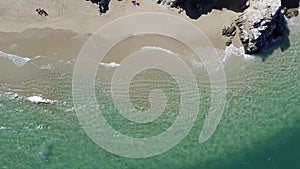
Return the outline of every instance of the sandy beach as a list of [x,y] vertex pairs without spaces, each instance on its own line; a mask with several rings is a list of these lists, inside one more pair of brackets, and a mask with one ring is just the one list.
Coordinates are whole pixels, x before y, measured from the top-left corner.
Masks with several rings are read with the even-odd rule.
[[[184,11],[180,14],[167,6],[157,5],[155,1],[140,1],[140,7],[134,7],[130,0],[116,1],[111,1],[109,10],[106,14],[99,15],[99,10],[97,5],[87,1],[65,0],[61,1],[59,0],[48,1],[44,0],[10,0],[10,1],[0,1],[0,18],[1,22],[0,29],[0,50],[8,53],[31,58],[40,55],[50,55],[59,54],[63,57],[70,58],[76,58],[80,49],[89,36],[99,29],[102,26],[113,20],[126,15],[142,12],[160,12],[167,13],[181,17],[194,24],[206,34],[216,48],[224,49],[226,39],[221,36],[221,32],[225,25],[230,25],[239,14],[225,9],[221,10],[213,10],[210,14],[201,16],[198,20],[193,20],[186,16]],[[48,12],[49,16],[45,17],[39,16],[34,9],[43,8]],[[238,44],[238,40],[233,42]],[[135,25],[140,23],[131,23]],[[71,48],[73,50],[66,50]]]

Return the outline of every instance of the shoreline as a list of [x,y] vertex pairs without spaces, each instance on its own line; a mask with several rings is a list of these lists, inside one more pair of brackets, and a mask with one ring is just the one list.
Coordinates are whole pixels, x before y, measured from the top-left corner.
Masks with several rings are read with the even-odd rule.
[[[11,41],[11,39],[16,39],[14,35],[19,36],[20,41],[26,40],[30,41],[35,39],[36,36],[45,35],[50,30],[53,35],[59,34],[63,36],[69,36],[67,35],[62,35],[61,32],[73,32],[80,37],[88,37],[100,28],[110,22],[121,17],[142,12],[160,12],[169,14],[180,17],[193,24],[203,32],[213,44],[216,49],[226,49],[227,46],[232,43],[237,48],[244,46],[242,43],[242,37],[234,36],[229,38],[223,35],[222,30],[237,21],[245,11],[241,11],[237,10],[246,2],[239,2],[228,5],[220,3],[219,7],[211,8],[208,13],[204,13],[197,19],[191,19],[189,15],[190,11],[177,8],[168,5],[160,5],[156,0],[146,1],[141,1],[140,6],[133,6],[130,0],[118,1],[110,1],[110,8],[104,15],[99,15],[99,8],[97,4],[87,1],[63,0],[65,1],[54,0],[50,2],[43,0],[40,1],[36,0],[31,1],[29,0],[20,1],[16,0],[12,0],[8,2],[0,2],[0,18],[2,21],[0,28],[0,35],[7,38],[0,38],[0,50],[9,53],[10,51],[6,49],[2,46],[1,41]],[[49,16],[39,16],[34,9],[41,8],[46,10]],[[57,44],[48,43],[47,40],[39,42],[43,44],[47,43],[48,46],[56,46]],[[32,52],[25,52],[26,57],[35,57],[27,55]],[[19,53],[11,50],[11,54],[15,54]],[[31,48],[27,48],[28,51],[35,50]],[[22,57],[22,52],[18,54]],[[295,13],[291,12],[291,16]],[[132,23],[133,25],[140,23]],[[237,33],[241,33],[240,29]],[[78,47],[80,45],[74,45]],[[245,52],[247,53],[246,47]],[[12,46],[16,44],[11,44]]]
[[[222,51],[226,49],[225,42],[228,40],[222,36],[222,29],[225,25],[229,25],[239,14],[225,9],[221,10],[214,10],[207,15],[203,15],[200,19],[194,20],[190,19],[184,12],[179,14],[175,10],[162,5],[157,5],[155,1],[150,1],[142,2],[140,7],[133,7],[130,1],[112,1],[110,10],[105,14],[99,16],[97,6],[98,5],[83,1],[78,4],[72,4],[73,0],[66,0],[62,2],[55,0],[54,8],[52,3],[44,1],[33,0],[33,1],[26,0],[19,2],[13,0],[8,2],[1,2],[0,8],[8,7],[14,1],[18,4],[13,8],[18,8],[19,4],[26,2],[33,7],[24,9],[21,17],[21,13],[10,15],[0,15],[0,19],[5,23],[0,26],[0,51],[23,58],[27,58],[31,60],[21,68],[11,63],[11,60],[4,61],[0,69],[3,75],[0,79],[0,83],[5,83],[22,86],[22,82],[32,78],[40,74],[40,70],[32,69],[34,63],[39,66],[47,68],[58,62],[69,62],[73,63],[76,59],[81,49],[87,40],[97,29],[115,19],[123,16],[141,12],[161,12],[171,14],[182,18],[193,24],[206,34],[211,41],[215,48]],[[125,46],[129,47],[130,41],[126,41],[129,43],[107,55],[112,57],[103,61],[106,63],[114,62],[118,64],[119,59],[117,54],[124,55],[126,52]],[[39,7],[43,8],[49,13],[49,17],[40,17],[34,10]],[[143,40],[147,41],[154,46],[150,37]],[[179,45],[171,41],[166,46]],[[62,5],[62,4],[71,4],[72,8]],[[43,93],[41,88],[34,93]],[[140,40],[141,44],[148,44],[144,43]],[[58,10],[54,11],[55,6]],[[45,98],[54,99],[46,96]],[[69,68],[67,72],[73,69]],[[56,73],[61,70],[55,70]],[[63,74],[67,71],[62,71]],[[9,88],[9,85],[4,88]],[[236,42],[239,42],[237,38]],[[48,71],[47,69],[42,71]],[[30,19],[31,23],[28,22]]]
[[[112,1],[110,10],[99,17],[97,5],[83,0],[10,0],[0,2],[0,18],[2,22],[0,26],[0,106],[1,121],[0,128],[2,136],[0,143],[1,168],[104,168],[108,169],[119,168],[210,168],[216,169],[285,167],[297,162],[300,147],[297,143],[300,139],[299,111],[300,77],[300,17],[292,18],[288,24],[290,30],[289,49],[284,51],[277,47],[264,62],[261,57],[245,54],[238,35],[233,40],[233,44],[226,46],[227,37],[222,37],[222,28],[231,24],[240,14],[226,9],[215,10],[196,20],[191,19],[183,12],[179,14],[166,6],[156,4],[155,0],[139,0],[141,7],[133,7],[130,0]],[[177,39],[159,34],[134,34],[123,39],[112,47],[100,62],[93,62],[98,67],[92,81],[85,77],[85,73],[74,76],[74,70],[79,52],[85,43],[99,27],[119,17],[135,13],[149,11],[168,13],[186,19],[204,32],[212,42],[223,63],[217,62],[210,58],[208,66],[215,69],[216,74],[222,73],[218,68],[224,68],[225,79],[210,74],[205,64],[183,43]],[[199,97],[199,102],[193,127],[180,143],[164,153],[148,158],[133,159],[117,155],[107,151],[93,141],[82,124],[82,117],[90,119],[99,115],[106,121],[89,121],[92,127],[108,125],[122,134],[137,139],[154,137],[170,129],[180,116],[181,109],[192,113],[195,101],[185,101],[185,97]],[[199,144],[199,135],[210,115],[210,110],[219,111],[214,105],[222,102],[222,96],[217,93],[222,90],[226,90],[226,96],[221,119],[213,135],[203,144]],[[137,111],[146,112],[156,105],[167,101],[161,115],[156,120],[142,124],[127,119],[121,112],[124,107],[125,114],[129,107],[134,107]],[[167,55],[179,57],[194,76],[186,75],[181,67],[162,58]],[[146,71],[153,60],[160,64],[165,64],[174,70],[172,75],[165,71]],[[128,60],[131,64],[126,64],[125,60],[141,48],[141,52],[155,50],[153,54],[149,52],[144,60]],[[95,116],[89,111],[79,116],[79,109],[92,106],[101,111]],[[89,63],[95,59],[89,57],[89,52],[81,58],[85,61],[80,68],[90,68]],[[33,9],[43,7],[49,14],[48,18],[40,17]],[[98,136],[110,135],[114,138],[106,141],[119,140],[120,135],[106,131]],[[119,102],[113,96],[131,99],[130,104]],[[99,36],[99,46],[110,40]],[[85,81],[74,86],[74,79]],[[82,95],[75,95],[73,91],[83,90]],[[118,66],[123,73],[116,77]],[[177,79],[184,81],[186,85],[181,86]],[[134,19],[129,25],[139,24]],[[78,98],[80,105],[75,103],[74,98]],[[183,123],[189,123],[191,118],[187,118]],[[196,36],[189,36],[189,40],[196,39]],[[194,35],[183,28],[183,32]],[[192,84],[197,91],[190,90]],[[12,9],[20,9],[14,14]],[[122,146],[133,147],[127,143]],[[144,150],[153,148],[154,144]],[[22,7],[23,2],[29,3]],[[141,67],[138,73],[136,67]],[[219,85],[225,81],[225,86]],[[94,88],[89,92],[89,86]],[[183,132],[178,128],[177,133]],[[95,97],[95,101],[88,100]],[[175,140],[169,136],[168,140]],[[150,26],[154,24],[149,20]],[[159,61],[155,55],[159,55]],[[131,72],[136,74],[132,77]]]
[[[2,2],[1,6],[8,9],[2,13],[8,13],[6,14],[0,15],[0,19],[3,21],[0,27],[0,35],[6,35],[19,34],[27,39],[34,38],[36,33],[44,34],[48,31],[43,32],[42,30],[49,29],[57,30],[57,32],[63,31],[71,31],[81,36],[86,36],[93,33],[102,26],[117,18],[128,15],[141,12],[161,12],[171,14],[182,18],[194,24],[206,34],[216,48],[225,49],[226,38],[222,37],[222,28],[234,21],[234,19],[240,14],[225,9],[221,10],[214,10],[208,14],[196,20],[192,20],[183,12],[180,14],[175,10],[163,5],[157,5],[155,1],[143,1],[140,7],[133,7],[130,1],[111,1],[109,11],[102,15],[98,15],[98,6],[89,2],[80,1],[74,4],[74,0],[67,0],[62,2],[55,0],[51,3],[47,3],[43,1],[31,1],[27,0],[20,2],[16,2],[18,5],[11,10],[9,7],[15,0],[8,2]],[[44,8],[50,15],[46,17],[40,17],[34,10],[39,7]],[[13,12],[21,5],[26,6],[32,6],[27,9],[24,9],[22,14],[18,13],[11,15],[7,12]],[[0,44],[0,50],[6,52]],[[235,44],[238,48],[240,44],[236,41]],[[54,11],[56,7],[58,11]]]

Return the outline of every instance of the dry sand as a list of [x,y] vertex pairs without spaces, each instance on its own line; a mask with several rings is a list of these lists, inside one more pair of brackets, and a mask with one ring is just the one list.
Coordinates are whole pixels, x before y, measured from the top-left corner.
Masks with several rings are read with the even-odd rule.
[[[226,10],[214,10],[208,15],[202,15],[198,20],[193,20],[187,17],[184,12],[180,14],[166,6],[159,5],[153,0],[140,0],[141,7],[135,7],[131,4],[131,0],[124,0],[122,1],[112,0],[110,4],[110,9],[107,13],[100,16],[98,10],[98,6],[89,2],[81,0],[11,0],[7,1],[0,1],[0,18],[1,22],[0,29],[0,50],[8,53],[15,54],[26,57],[34,57],[40,55],[56,55],[58,52],[62,57],[76,58],[80,49],[89,36],[105,24],[113,20],[122,16],[140,12],[162,12],[172,14],[181,17],[194,24],[206,34],[216,48],[224,49],[226,39],[221,36],[222,28],[226,25],[230,25],[233,20],[237,17],[238,13]],[[43,8],[49,13],[49,17],[40,17],[35,11],[36,8]]]

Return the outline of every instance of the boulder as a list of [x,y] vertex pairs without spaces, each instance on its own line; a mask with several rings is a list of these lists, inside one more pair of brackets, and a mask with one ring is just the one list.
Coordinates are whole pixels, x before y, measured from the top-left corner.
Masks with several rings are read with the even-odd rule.
[[289,18],[297,17],[299,15],[299,11],[298,8],[293,8],[289,9],[285,7],[283,10],[284,15],[288,18],[291,19]]
[[235,22],[239,30],[240,39],[245,49],[245,53],[252,54],[258,52],[262,47],[280,36],[282,31],[285,26],[285,19],[281,11],[282,7],[281,6],[281,0],[260,0],[258,1],[251,1],[250,7],[245,10],[238,18]]
[[225,26],[222,31],[222,35],[228,37],[234,37],[236,33],[236,26],[233,24],[230,25],[232,26]]

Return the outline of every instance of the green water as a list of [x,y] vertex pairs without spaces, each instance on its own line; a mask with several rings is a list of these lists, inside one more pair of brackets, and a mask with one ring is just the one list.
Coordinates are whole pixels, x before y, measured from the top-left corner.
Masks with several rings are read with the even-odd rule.
[[[300,85],[300,33],[295,25],[291,25],[290,48],[283,52],[278,49],[263,62],[259,59],[249,60],[239,57],[229,57],[225,64],[225,68],[227,79],[227,94],[225,110],[221,121],[213,136],[205,143],[199,144],[198,139],[205,117],[210,105],[210,91],[209,86],[201,77],[198,79],[201,101],[200,113],[194,127],[181,143],[172,149],[160,155],[144,159],[131,159],[114,155],[102,149],[91,140],[82,129],[72,106],[71,89],[71,71],[65,66],[56,66],[55,69],[38,71],[31,76],[29,80],[23,79],[19,82],[14,82],[15,88],[19,88],[26,93],[42,94],[47,98],[59,100],[59,102],[51,105],[43,104],[34,104],[28,101],[14,100],[0,97],[0,168],[120,168],[164,168],[176,169],[180,168],[189,169],[227,169],[256,168],[267,169],[271,168],[288,169],[300,168],[299,158],[300,154],[300,122]],[[157,73],[153,77],[145,73],[140,75],[143,81],[153,82],[155,77],[155,82],[167,92],[174,99],[169,101],[165,112],[161,118],[151,125],[135,125],[118,115],[111,100],[110,94],[104,81],[98,79],[97,97],[106,118],[113,127],[133,137],[141,137],[158,134],[170,126],[176,116],[178,101],[178,91],[172,79],[157,78]],[[134,99],[137,108],[150,106],[147,101],[139,101],[139,97],[145,99],[143,95]],[[32,65],[28,65],[23,68],[18,68],[18,71],[29,69]],[[25,83],[27,87],[22,87],[21,81]],[[36,85],[39,78],[44,80]],[[137,92],[139,84],[137,79]],[[1,88],[7,88],[6,84]],[[7,82],[1,81],[2,85]]]

